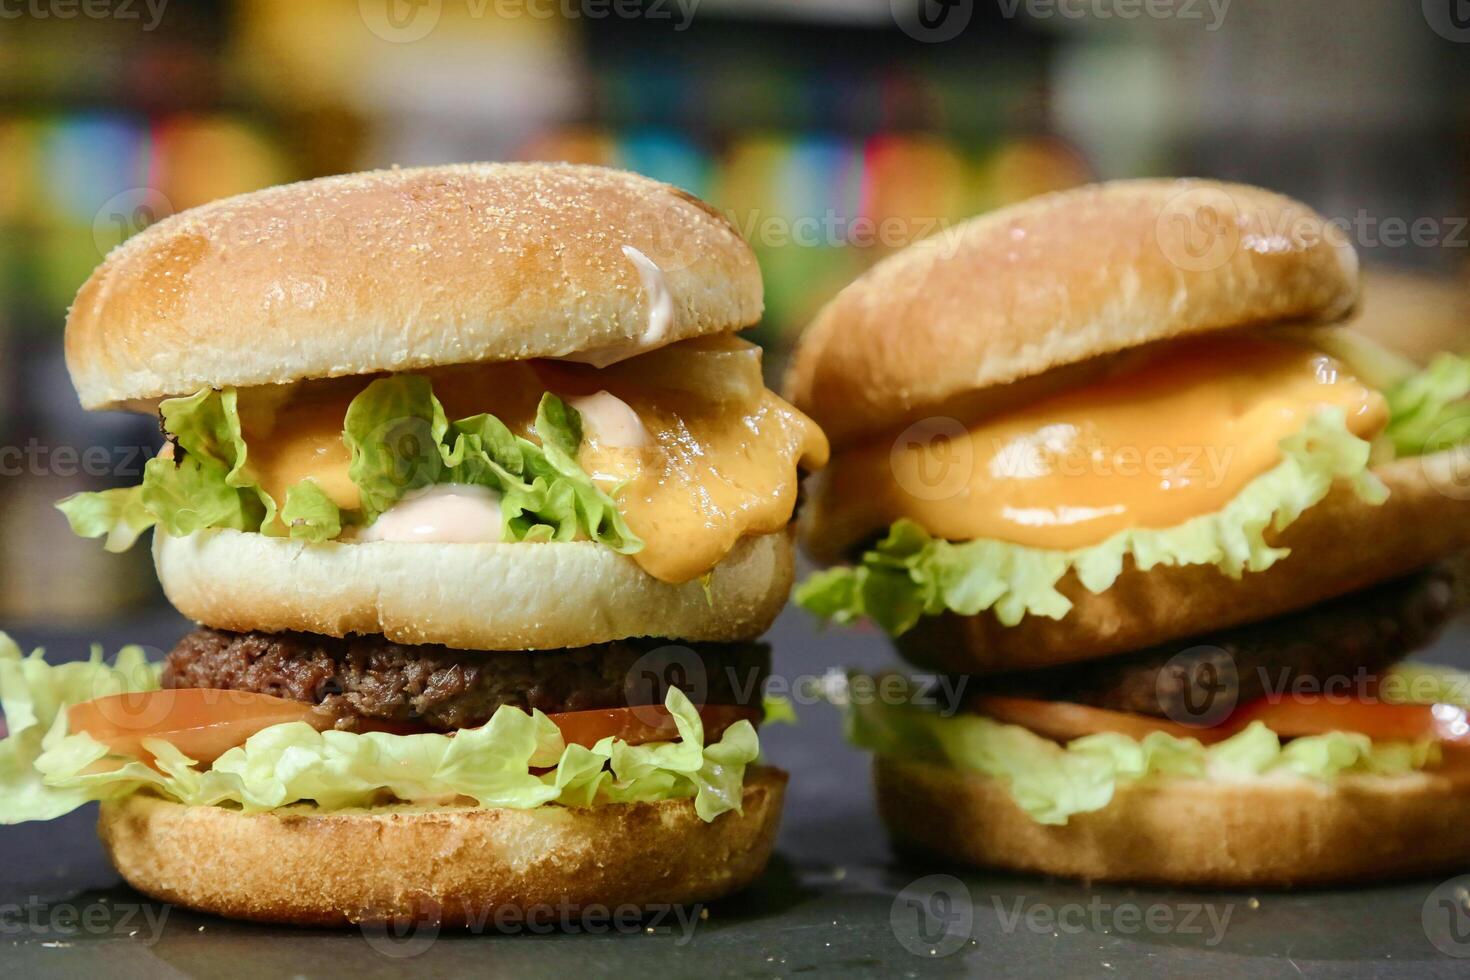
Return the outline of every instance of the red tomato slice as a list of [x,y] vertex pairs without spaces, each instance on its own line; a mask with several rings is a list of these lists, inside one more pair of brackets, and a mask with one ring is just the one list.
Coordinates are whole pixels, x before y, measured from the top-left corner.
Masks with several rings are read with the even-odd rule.
[[[667,741],[679,737],[674,717],[662,706],[651,705],[557,713],[547,717],[558,726],[566,743],[591,747],[604,737],[612,736],[633,745],[656,741]],[[740,720],[759,721],[761,712],[759,708],[718,705],[707,705],[698,709],[704,725],[704,736],[707,743],[718,740],[729,727]]]
[[1114,732],[1138,739],[1156,731],[1209,744],[1228,738],[1258,720],[1280,736],[1291,738],[1339,731],[1365,734],[1374,739],[1402,741],[1432,740],[1445,744],[1470,748],[1470,720],[1465,709],[1451,705],[1408,705],[1308,696],[1260,699],[1242,706],[1217,727],[1195,727],[1140,714],[1100,709],[1078,704],[998,696],[978,696],[971,702],[975,710],[995,720],[1024,727],[1042,736],[1062,742],[1101,732]]
[[1314,696],[1296,695],[1280,699],[1263,698],[1239,708],[1225,724],[1237,732],[1258,719],[1279,735],[1290,737],[1313,735],[1336,731],[1361,733],[1375,739],[1403,741],[1432,740],[1451,745],[1470,746],[1470,723],[1465,708],[1447,704],[1426,705],[1396,704]]
[[[149,737],[163,739],[197,762],[209,763],[263,729],[288,722],[303,721],[320,730],[328,727],[328,721],[316,713],[313,705],[257,693],[206,689],[168,689],[150,692],[113,695],[74,705],[68,709],[69,732],[88,734],[116,753],[150,759],[141,742]],[[567,742],[591,747],[604,737],[612,736],[633,744],[674,739],[679,736],[673,716],[662,706],[641,706],[549,714]],[[700,709],[707,741],[715,741],[738,720],[759,721],[760,709],[710,704]],[[430,730],[410,723],[366,722],[366,730],[410,734]]]
[[1222,740],[1233,732],[1215,728],[1195,728],[1167,720],[1135,713],[1116,711],[1072,703],[1006,696],[978,696],[970,700],[974,710],[997,721],[1021,726],[1047,738],[1063,742],[1088,735],[1107,732],[1116,733],[1139,739],[1153,732],[1160,731],[1179,738],[1194,738],[1206,743]]
[[141,745],[143,738],[158,738],[169,742],[190,758],[208,764],[265,728],[289,722],[304,721],[319,729],[327,726],[309,704],[251,692],[205,689],[167,689],[149,692],[112,695],[72,706],[68,711],[68,726],[71,733],[86,733],[119,754],[151,758]]

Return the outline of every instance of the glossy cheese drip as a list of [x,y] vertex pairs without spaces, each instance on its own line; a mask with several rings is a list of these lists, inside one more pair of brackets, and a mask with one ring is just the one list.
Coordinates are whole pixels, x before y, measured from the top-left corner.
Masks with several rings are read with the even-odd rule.
[[[815,469],[827,462],[827,442],[813,422],[763,386],[758,348],[732,337],[684,341],[600,370],[586,365],[544,361],[458,367],[427,372],[450,420],[488,411],[518,433],[534,439],[535,410],[543,392],[551,391],[588,412],[580,458],[583,468],[614,497],[628,525],[646,544],[633,558],[654,577],[671,582],[687,581],[710,571],[742,536],[779,532],[793,517],[798,485],[797,466]],[[290,484],[313,477],[340,507],[358,507],[357,491],[346,474],[350,459],[341,441],[342,422],[350,399],[366,385],[363,379],[305,383],[285,393],[254,389],[240,394],[251,475],[280,502]]]
[[1106,378],[1006,414],[966,426],[956,422],[919,424],[897,440],[839,456],[825,476],[838,524],[871,532],[907,516],[934,535],[951,540],[995,539],[1038,548],[1068,550],[1094,545],[1127,528],[1168,528],[1223,508],[1253,480],[1281,462],[1280,441],[1300,430],[1311,416],[1327,407],[1342,408],[1355,435],[1372,439],[1388,422],[1385,398],[1349,375],[1330,356],[1303,346],[1252,335],[1181,342],[1137,357]]

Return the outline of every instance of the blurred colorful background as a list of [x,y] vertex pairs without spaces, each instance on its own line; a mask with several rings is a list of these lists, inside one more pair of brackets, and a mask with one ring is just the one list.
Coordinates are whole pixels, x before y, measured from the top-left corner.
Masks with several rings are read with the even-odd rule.
[[1075,0],[243,0],[27,0],[0,5],[0,591],[0,617],[80,622],[159,601],[146,554],[115,556],[71,537],[51,503],[73,490],[134,482],[157,436],[152,419],[80,412],[59,350],[66,309],[78,286],[113,245],[166,214],[273,183],[394,164],[497,159],[575,160],[625,167],[683,186],[724,210],[757,248],[767,283],[767,317],[755,332],[775,369],[802,325],[827,297],[881,256],[962,217],[1097,178],[1190,173],[1256,182],[1290,193],[1347,222],[1370,265],[1366,326],[1412,351],[1467,342],[1470,188],[1470,29],[1424,5],[1373,0],[1226,0],[1099,5]]

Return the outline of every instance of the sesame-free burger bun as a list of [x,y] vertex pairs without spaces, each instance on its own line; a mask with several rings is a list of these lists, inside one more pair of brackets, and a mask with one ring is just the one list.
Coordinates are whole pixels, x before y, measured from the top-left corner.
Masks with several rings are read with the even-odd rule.
[[727,220],[684,191],[634,174],[588,166],[518,163],[457,165],[360,173],[280,186],[217,201],[158,222],[114,250],[82,287],[68,316],[65,343],[67,365],[85,408],[147,407],[159,397],[187,395],[203,387],[248,386],[475,362],[562,356],[638,343],[650,325],[651,300],[626,245],[637,250],[660,269],[673,306],[664,342],[741,329],[760,318],[763,292],[754,255]]
[[1034,822],[1014,801],[1003,781],[972,772],[878,756],[874,768],[879,811],[896,846],[974,866],[1106,881],[1228,887],[1319,885],[1462,870],[1470,859],[1470,767],[1393,776],[1351,775],[1328,781],[1294,777],[1232,782],[1196,779],[1164,779],[1119,785],[1110,804],[1098,811],[1073,815],[1063,827]]
[[496,910],[513,909],[526,916],[596,907],[607,912],[629,905],[681,904],[713,900],[747,886],[761,874],[773,850],[786,780],[786,773],[769,767],[747,768],[741,812],[728,811],[707,824],[697,816],[692,799],[573,808],[548,806],[527,810],[459,808],[381,807],[368,811],[319,812],[306,804],[253,815],[218,806],[187,806],[142,792],[102,804],[98,832],[116,868],[133,887],[155,899],[233,918],[300,925],[338,925],[400,918],[435,919],[443,926],[497,923]]
[[1014,626],[1005,626],[990,612],[968,617],[949,612],[926,618],[896,641],[905,659],[929,669],[967,673],[1033,669],[1135,651],[1289,613],[1399,577],[1470,550],[1470,448],[1462,447],[1426,457],[1399,460],[1374,469],[1391,493],[1379,506],[1366,502],[1346,483],[1339,483],[1321,503],[1309,509],[1282,532],[1266,531],[1267,542],[1292,552],[1267,570],[1230,578],[1214,566],[1159,566],[1141,572],[1128,557],[1117,583],[1103,593],[1090,593],[1071,572],[1057,587],[1074,605],[1062,620],[1030,615]]
[[1336,323],[1354,310],[1359,296],[1358,259],[1347,237],[1302,203],[1258,188],[1200,180],[1119,181],[1046,195],[966,221],[879,262],[830,301],[805,331],[787,377],[788,398],[821,425],[837,450],[897,430],[918,417],[994,407],[992,396],[1036,396],[1035,386],[992,390],[1054,371],[1052,381],[1068,382],[1067,368],[1149,343],[1239,327]]
[[180,613],[207,626],[232,631],[300,631],[331,636],[373,633],[404,644],[439,644],[468,650],[550,650],[645,636],[692,642],[733,642],[756,638],[768,628],[785,604],[794,576],[794,545],[790,531],[741,538],[708,577],[674,585],[653,578],[631,558],[589,541],[534,543],[308,542],[226,529],[208,530],[177,538],[157,527],[154,539],[155,568],[166,595]]

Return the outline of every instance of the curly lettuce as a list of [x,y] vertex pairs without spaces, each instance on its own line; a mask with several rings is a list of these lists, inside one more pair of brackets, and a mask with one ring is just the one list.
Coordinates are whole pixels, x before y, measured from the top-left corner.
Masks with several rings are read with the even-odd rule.
[[177,536],[216,526],[248,531],[266,529],[275,521],[276,503],[246,476],[248,453],[241,431],[235,392],[204,389],[192,396],[165,400],[160,407],[162,421],[173,442],[172,456],[156,456],[145,465],[143,482],[136,487],[73,495],[57,503],[76,534],[88,537],[105,536],[108,551],[127,551],[144,531],[158,523]]
[[546,805],[583,806],[690,798],[703,821],[741,807],[745,769],[760,755],[756,730],[744,719],[727,728],[720,740],[707,745],[699,713],[683,693],[671,688],[665,702],[677,725],[679,741],[633,745],[608,737],[589,748],[565,743],[556,725],[545,714],[502,706],[487,725],[449,735],[321,732],[300,721],[266,728],[204,769],[165,740],[144,740],[156,766],[137,758],[115,755],[89,735],[67,733],[65,707],[99,696],[158,688],[158,671],[135,646],[125,649],[110,666],[96,649],[89,661],[49,665],[38,651],[25,658],[9,638],[0,633],[0,701],[10,733],[0,743],[0,824],[56,818],[90,801],[107,800],[146,790],[189,805],[234,805],[246,812],[261,812],[307,801],[325,810],[367,807],[387,802],[448,805],[470,800],[482,807],[528,809]]
[[1385,433],[1401,456],[1427,455],[1470,442],[1470,358],[1443,352],[1433,360],[1427,370],[1409,377],[1387,391],[1392,419]]
[[280,503],[250,478],[248,448],[242,433],[235,389],[203,390],[189,397],[165,400],[160,407],[163,422],[174,452],[148,461],[141,486],[72,495],[57,504],[78,536],[104,538],[108,551],[127,551],[144,531],[158,524],[176,537],[215,527],[289,536],[312,542],[336,539],[351,524],[369,524],[409,492],[438,484],[471,484],[488,488],[499,494],[507,541],[594,540],[624,554],[639,551],[643,543],[628,527],[610,496],[576,462],[583,436],[580,415],[553,394],[542,396],[534,427],[539,442],[515,435],[495,416],[484,414],[450,422],[425,377],[405,375],[375,380],[350,402],[344,420],[343,442],[351,454],[349,475],[360,491],[361,509],[345,512],[310,478],[289,487]]
[[1185,778],[1236,781],[1286,776],[1330,780],[1345,774],[1400,775],[1420,770],[1439,761],[1439,748],[1433,742],[1376,742],[1361,733],[1341,732],[1283,740],[1259,721],[1227,739],[1209,746],[1156,731],[1139,740],[1113,732],[1089,735],[1062,745],[1020,727],[973,714],[945,715],[908,704],[887,704],[876,701],[843,704],[847,739],[856,746],[895,759],[941,765],[1006,781],[1014,801],[1037,823],[1064,826],[1073,815],[1097,811],[1109,805],[1118,786],[1147,779]]
[[644,544],[628,527],[611,496],[595,484],[576,459],[583,436],[580,415],[551,392],[543,395],[536,413],[535,430],[540,443],[513,434],[499,419],[485,413],[450,423],[428,380],[418,376],[395,376],[374,381],[348,407],[343,438],[352,455],[349,474],[361,493],[363,523],[368,523],[410,492],[438,484],[467,484],[485,487],[499,494],[506,539],[518,541],[563,541],[585,537],[623,553],[636,553]]
[[1333,408],[1313,417],[1301,431],[1282,441],[1282,463],[1253,481],[1223,509],[1166,529],[1125,529],[1097,546],[1070,551],[1039,549],[988,539],[956,543],[934,538],[912,520],[899,520],[857,566],[836,568],[816,574],[796,589],[797,604],[824,618],[845,623],[867,615],[893,636],[909,631],[921,617],[949,610],[968,616],[991,610],[1003,625],[1014,626],[1029,614],[1061,620],[1073,605],[1056,586],[1071,571],[1090,592],[1103,593],[1116,582],[1128,558],[1143,571],[1159,566],[1212,565],[1230,577],[1266,570],[1289,554],[1289,549],[1268,545],[1266,533],[1284,529],[1327,496],[1336,481],[1346,480],[1365,501],[1382,503],[1388,491],[1369,469],[1372,445],[1349,432],[1343,410]]

